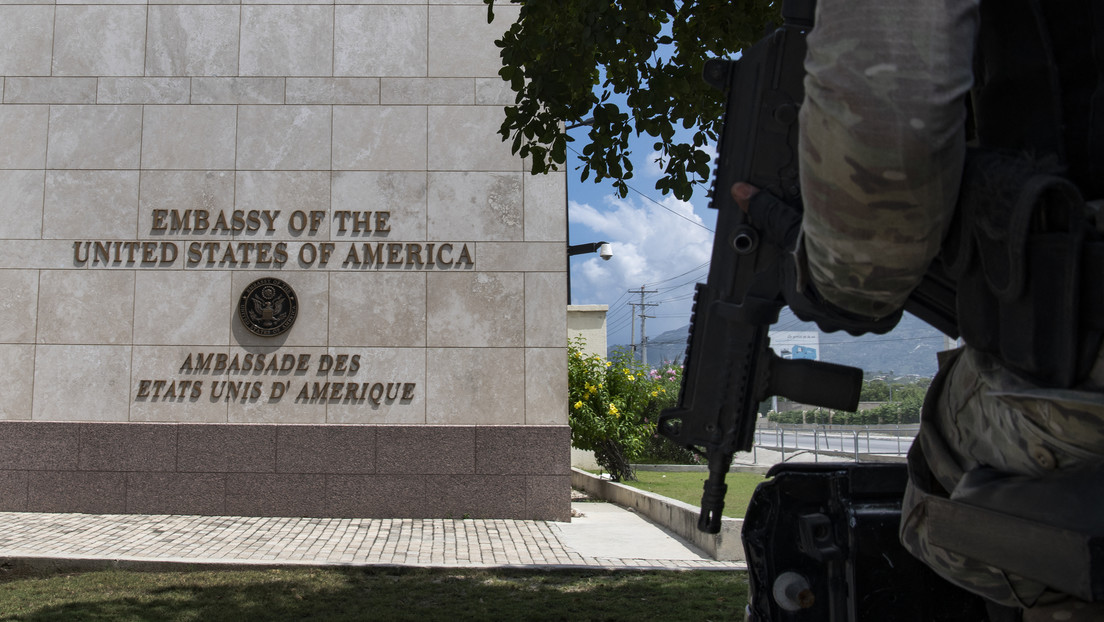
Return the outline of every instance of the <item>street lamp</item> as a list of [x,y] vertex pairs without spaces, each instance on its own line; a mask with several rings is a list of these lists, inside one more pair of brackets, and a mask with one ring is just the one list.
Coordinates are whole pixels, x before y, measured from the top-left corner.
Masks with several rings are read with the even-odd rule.
[[[607,261],[613,256],[612,245],[606,241],[597,242],[575,245],[567,245],[568,257],[583,254],[597,252],[602,259]],[[567,273],[567,303],[571,305],[570,264]]]
[[605,241],[576,245],[568,245],[568,256],[572,256],[581,254],[597,252],[603,260],[608,260],[613,256],[611,244]]

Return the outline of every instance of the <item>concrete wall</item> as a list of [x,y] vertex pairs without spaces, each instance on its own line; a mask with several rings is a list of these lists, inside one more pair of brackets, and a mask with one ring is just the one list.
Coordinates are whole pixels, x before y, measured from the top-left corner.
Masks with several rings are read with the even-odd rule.
[[[567,316],[568,339],[572,340],[581,336],[585,341],[583,352],[588,355],[595,355],[605,358],[607,354],[607,329],[606,318],[608,310],[608,305],[567,305]],[[592,451],[571,448],[571,466],[582,469],[596,470],[600,468]]]
[[585,354],[597,355],[603,358],[607,357],[607,330],[606,317],[608,310],[608,305],[567,305],[567,316],[568,339],[571,340],[581,336],[585,341]]
[[572,470],[572,486],[593,496],[635,510],[700,548],[714,559],[725,561],[736,561],[745,559],[741,536],[743,519],[722,517],[720,533],[709,534],[696,529],[700,508],[683,502],[604,479],[576,468]]
[[[497,76],[499,61],[493,41],[517,16],[517,7],[497,6],[493,25],[478,0],[348,4],[93,0],[77,3],[0,4],[0,283],[0,440],[0,509],[132,511],[169,507],[182,512],[317,513],[316,496],[347,475],[359,476],[359,509],[325,510],[342,514],[443,515],[434,487],[449,482],[479,503],[460,514],[564,519],[569,515],[565,335],[565,174],[532,177],[496,133],[511,92]],[[258,337],[239,320],[241,297],[251,283],[266,276],[286,282],[297,298],[298,314],[289,332]],[[490,466],[515,447],[540,449],[540,467]],[[407,448],[416,459],[389,464],[385,445]],[[422,501],[400,502],[406,489],[420,490]]]

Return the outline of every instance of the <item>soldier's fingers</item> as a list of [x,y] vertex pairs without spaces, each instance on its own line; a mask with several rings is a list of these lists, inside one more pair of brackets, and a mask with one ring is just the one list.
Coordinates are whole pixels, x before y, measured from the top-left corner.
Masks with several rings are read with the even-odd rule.
[[730,190],[731,195],[745,214],[748,210],[750,199],[760,191],[759,188],[745,182],[736,182]]

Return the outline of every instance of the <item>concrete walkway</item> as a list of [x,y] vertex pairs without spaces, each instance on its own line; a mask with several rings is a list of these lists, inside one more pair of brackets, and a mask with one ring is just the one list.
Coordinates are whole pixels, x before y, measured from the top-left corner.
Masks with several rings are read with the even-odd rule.
[[598,502],[573,502],[572,507],[577,516],[569,523],[518,520],[376,519],[349,519],[0,513],[0,568],[47,566],[122,567],[152,567],[167,563],[226,565],[344,565],[357,566],[607,568],[636,569],[743,569],[743,562],[716,562],[659,526],[618,505]]

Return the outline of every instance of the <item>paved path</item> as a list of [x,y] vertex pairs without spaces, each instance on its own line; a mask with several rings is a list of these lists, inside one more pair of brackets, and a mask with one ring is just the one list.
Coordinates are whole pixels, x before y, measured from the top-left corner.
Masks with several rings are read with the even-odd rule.
[[431,567],[553,567],[663,569],[744,569],[743,563],[714,561],[657,525],[615,504],[583,502],[571,504],[578,516],[569,523],[518,520],[354,519],[0,513],[0,563],[48,563],[52,560],[93,564],[111,561],[135,565],[153,562],[244,565],[285,564],[320,565],[389,565]]

